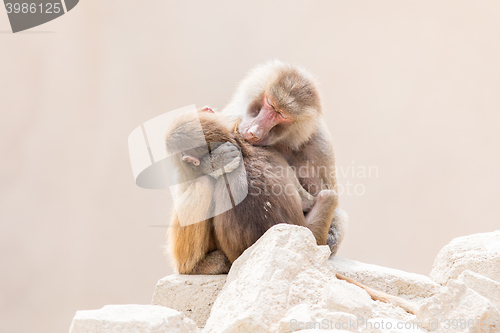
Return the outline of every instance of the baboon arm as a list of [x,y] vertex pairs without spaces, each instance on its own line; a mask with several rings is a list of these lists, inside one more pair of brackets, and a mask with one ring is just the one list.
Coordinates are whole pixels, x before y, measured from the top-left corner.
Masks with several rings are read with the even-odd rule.
[[192,224],[206,220],[213,216],[214,193],[215,181],[213,178],[206,176],[202,176],[186,184],[183,189],[179,191],[178,195],[174,199],[174,206],[181,226]]
[[336,277],[341,280],[347,281],[347,282],[355,285],[363,289],[370,295],[373,300],[377,300],[386,303],[391,304],[403,308],[407,312],[411,314],[416,314],[418,310],[418,306],[417,305],[406,300],[400,297],[395,296],[373,289],[358,282],[350,278],[336,272]]
[[304,188],[300,183],[295,173],[296,172],[289,172],[297,190],[299,195],[301,199],[302,207],[303,212],[308,212],[314,205],[316,201],[316,198],[307,191]]
[[310,211],[305,216],[306,225],[313,233],[316,239],[318,245],[323,245],[327,244],[328,236],[332,218],[334,218],[335,208],[338,204],[338,194],[333,190],[323,190],[315,197],[316,201]]

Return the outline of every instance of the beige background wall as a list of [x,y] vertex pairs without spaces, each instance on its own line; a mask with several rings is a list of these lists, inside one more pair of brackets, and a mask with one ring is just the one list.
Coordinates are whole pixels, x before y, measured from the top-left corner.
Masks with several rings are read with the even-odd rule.
[[341,205],[351,216],[350,230],[339,254],[357,260],[427,274],[439,249],[456,236],[498,229],[500,127],[500,4],[496,1],[317,1],[241,2],[101,1],[83,0],[74,10],[53,22],[12,36],[5,11],[0,11],[0,326],[4,332],[66,332],[76,310],[98,308],[111,303],[149,303],[156,281],[172,271],[161,253],[166,228],[150,227],[167,223],[171,200],[167,192],[140,189],[134,185],[128,156],[127,136],[136,126],[157,115],[192,103],[222,108],[246,70],[273,57],[307,66],[319,78],[328,125],[334,140],[339,168],[377,166],[378,178],[340,177],[339,182],[364,185],[364,195],[342,195]]

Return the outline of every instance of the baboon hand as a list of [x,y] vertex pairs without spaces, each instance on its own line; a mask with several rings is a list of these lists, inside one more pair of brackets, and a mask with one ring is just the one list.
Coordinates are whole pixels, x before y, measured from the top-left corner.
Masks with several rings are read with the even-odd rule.
[[232,172],[239,167],[241,160],[241,154],[239,148],[230,142],[227,142],[222,144],[218,147],[212,151],[211,155],[214,172],[210,173],[211,176],[217,179],[224,173],[222,172],[228,173]]
[[302,196],[302,193],[299,192],[300,196],[301,194],[302,204],[302,209],[304,213],[305,213],[309,212],[314,205],[316,201],[316,198],[308,193],[306,191],[306,193],[310,195],[306,195]]

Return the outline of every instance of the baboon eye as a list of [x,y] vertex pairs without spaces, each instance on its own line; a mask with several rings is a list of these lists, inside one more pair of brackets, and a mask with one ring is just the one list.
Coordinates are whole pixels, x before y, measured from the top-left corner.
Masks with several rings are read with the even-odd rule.
[[276,112],[276,109],[272,103],[270,101],[268,97],[266,97],[267,102]]
[[266,97],[266,100],[268,104],[272,107],[274,111],[280,115],[281,117],[286,118],[285,114],[282,112],[276,109],[276,108],[270,101],[268,97]]

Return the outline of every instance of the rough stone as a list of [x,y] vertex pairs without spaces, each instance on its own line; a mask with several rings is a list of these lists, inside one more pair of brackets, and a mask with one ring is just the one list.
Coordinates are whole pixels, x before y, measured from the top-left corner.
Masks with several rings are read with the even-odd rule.
[[[327,246],[317,246],[313,236],[309,229],[293,225],[279,224],[269,230],[234,262],[224,287],[214,304],[205,328],[205,332],[277,332],[280,326],[281,319],[290,314],[289,310],[301,304],[307,305],[311,314],[307,317],[315,318],[316,314],[324,310],[346,312],[354,315],[359,318],[370,318],[373,301],[365,291],[351,284],[336,279],[333,267],[326,264],[331,252]],[[287,329],[282,325],[282,330]]]
[[332,265],[338,273],[342,274],[372,288],[395,296],[399,296],[413,301],[417,301],[422,298],[426,298],[431,296],[437,292],[440,286],[428,277],[423,275],[412,273],[390,268],[360,262],[336,256],[329,258],[328,263]]
[[432,270],[430,274],[431,279],[441,284],[445,284],[450,279],[455,279],[465,270],[469,270],[485,276],[500,283],[500,230],[492,232],[475,234],[454,239],[444,247],[440,251],[435,259]]
[[[500,310],[500,283],[481,275],[468,270],[464,270],[458,278],[457,281],[464,283],[468,287],[472,289],[490,301]],[[499,319],[499,326],[500,324],[500,317]],[[499,329],[500,332],[500,326]]]
[[406,311],[399,307],[386,303],[378,301],[375,301],[373,305],[372,312],[372,316],[375,318],[389,318],[397,320],[406,322],[414,320],[416,317],[415,315],[407,313]]
[[[468,287],[463,283],[456,280],[450,280],[444,288],[437,294],[428,299],[423,301],[420,307],[417,320],[423,323],[424,328],[434,331],[434,330],[450,332],[472,332],[476,333],[483,332],[498,332],[498,328],[491,326],[495,319],[499,325],[500,312],[490,301],[475,291]],[[453,319],[458,320],[457,325],[453,325]],[[463,319],[462,328],[460,325]]]
[[355,315],[343,312],[329,312],[328,310],[318,309],[315,311],[311,310],[311,306],[307,304],[300,304],[288,310],[285,316],[279,321],[277,333],[285,333],[297,331],[303,329],[313,329],[315,328],[325,330],[329,329],[333,330],[338,329],[343,329],[358,332],[356,328],[357,318]]
[[305,327],[306,323],[311,323],[315,321],[309,305],[307,304],[300,304],[288,310],[286,314],[280,321],[278,325],[278,333],[286,333],[296,331],[301,329]]
[[[421,333],[425,332],[470,333],[500,332],[500,231],[457,238],[444,247],[436,258],[430,278],[421,275],[359,262],[339,257],[331,258],[328,246],[318,246],[309,229],[293,225],[279,224],[270,229],[235,261],[228,275],[208,276],[170,275],[160,280],[156,286],[151,305],[108,305],[99,310],[77,311],[72,323],[70,333],[91,332],[95,333],[200,332],[195,323],[207,333],[266,332],[288,333],[293,332]],[[336,271],[374,289],[407,299],[420,305],[417,316],[406,313],[402,308],[373,300],[361,288],[335,277]]]
[[159,305],[171,308],[180,311],[190,318],[195,321],[198,327],[204,327],[212,306],[225,283],[227,275],[184,275],[174,274],[160,279],[157,284],[153,295],[152,302],[153,305]]
[[354,315],[349,313],[341,312],[328,312],[324,314],[319,312],[317,317],[327,321],[328,325],[325,327],[331,329],[358,332],[357,327],[358,318]]
[[184,333],[199,332],[199,330],[191,319],[187,318],[181,313],[173,309],[159,306],[149,305],[140,305],[131,304],[127,305],[107,305],[98,310],[91,310],[77,311],[70,328],[70,333],[118,333]]

